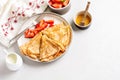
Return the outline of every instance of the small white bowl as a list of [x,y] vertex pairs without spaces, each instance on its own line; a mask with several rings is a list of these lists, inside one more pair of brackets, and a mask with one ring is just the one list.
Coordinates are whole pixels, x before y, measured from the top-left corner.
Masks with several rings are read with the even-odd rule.
[[16,70],[20,69],[23,63],[23,61],[21,57],[16,53],[15,52],[11,52],[7,54],[5,59],[6,61],[6,65],[8,69],[12,71],[16,71]]
[[86,25],[82,26],[79,24],[77,24],[76,20],[77,16],[82,15],[80,14],[84,14],[84,11],[79,11],[81,12],[77,12],[77,13],[74,17],[73,19],[74,23],[76,26],[77,27],[83,30],[88,29],[91,25],[92,21],[92,17],[90,13],[88,12],[87,11],[87,15],[90,19],[90,22]]
[[49,1],[47,2],[50,9],[52,11],[59,14],[64,14],[68,12],[71,6],[71,1],[69,1],[69,3],[64,7],[60,8],[56,8],[52,7],[49,3]]

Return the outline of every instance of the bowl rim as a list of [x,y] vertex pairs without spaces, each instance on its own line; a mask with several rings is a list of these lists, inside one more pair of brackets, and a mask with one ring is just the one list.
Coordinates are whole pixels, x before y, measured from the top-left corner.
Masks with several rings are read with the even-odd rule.
[[69,0],[69,3],[65,6],[61,8],[56,8],[52,7],[49,3],[50,0],[48,0],[47,3],[50,8],[56,10],[62,10],[70,6],[71,4],[71,0]]

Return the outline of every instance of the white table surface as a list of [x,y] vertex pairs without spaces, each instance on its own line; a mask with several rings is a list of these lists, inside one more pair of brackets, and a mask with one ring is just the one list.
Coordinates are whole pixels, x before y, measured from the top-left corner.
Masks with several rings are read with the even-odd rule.
[[[0,45],[0,80],[120,80],[120,23],[120,0],[91,0],[91,5],[89,11],[92,15],[93,19],[92,24],[90,28],[86,30],[80,30],[74,26],[72,19],[76,12],[80,11],[84,9],[87,2],[87,0],[71,0],[71,6],[72,4],[70,11],[62,16],[63,17],[71,24],[73,31],[73,35],[72,42],[70,46],[68,51],[63,57],[56,61],[51,63],[45,64],[40,63],[32,62],[24,57],[22,55],[24,63],[22,67],[19,71],[15,72],[12,72],[7,69],[5,65],[4,58],[5,60],[5,53],[2,52],[2,45]],[[19,55],[20,53],[16,43],[14,46],[7,50],[11,51],[16,51]]]

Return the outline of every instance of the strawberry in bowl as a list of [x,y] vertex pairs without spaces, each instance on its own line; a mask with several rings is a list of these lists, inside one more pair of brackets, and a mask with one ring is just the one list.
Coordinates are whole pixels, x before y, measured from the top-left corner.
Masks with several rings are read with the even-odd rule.
[[70,5],[70,0],[49,0],[48,3],[49,6],[52,11],[57,13],[62,14],[66,13],[70,8],[71,4]]

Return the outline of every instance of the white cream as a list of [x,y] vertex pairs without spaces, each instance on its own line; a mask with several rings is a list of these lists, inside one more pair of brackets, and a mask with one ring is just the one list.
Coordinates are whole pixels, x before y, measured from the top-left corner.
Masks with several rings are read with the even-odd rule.
[[10,54],[6,57],[8,58],[8,62],[10,62],[12,64],[16,64],[17,60],[17,56],[14,54]]
[[22,57],[21,59],[21,55],[20,57],[17,53],[13,52],[10,52],[10,53],[6,51],[7,55],[6,56],[6,64],[9,70],[15,71],[19,69],[20,69],[21,65],[22,67],[23,62]]

